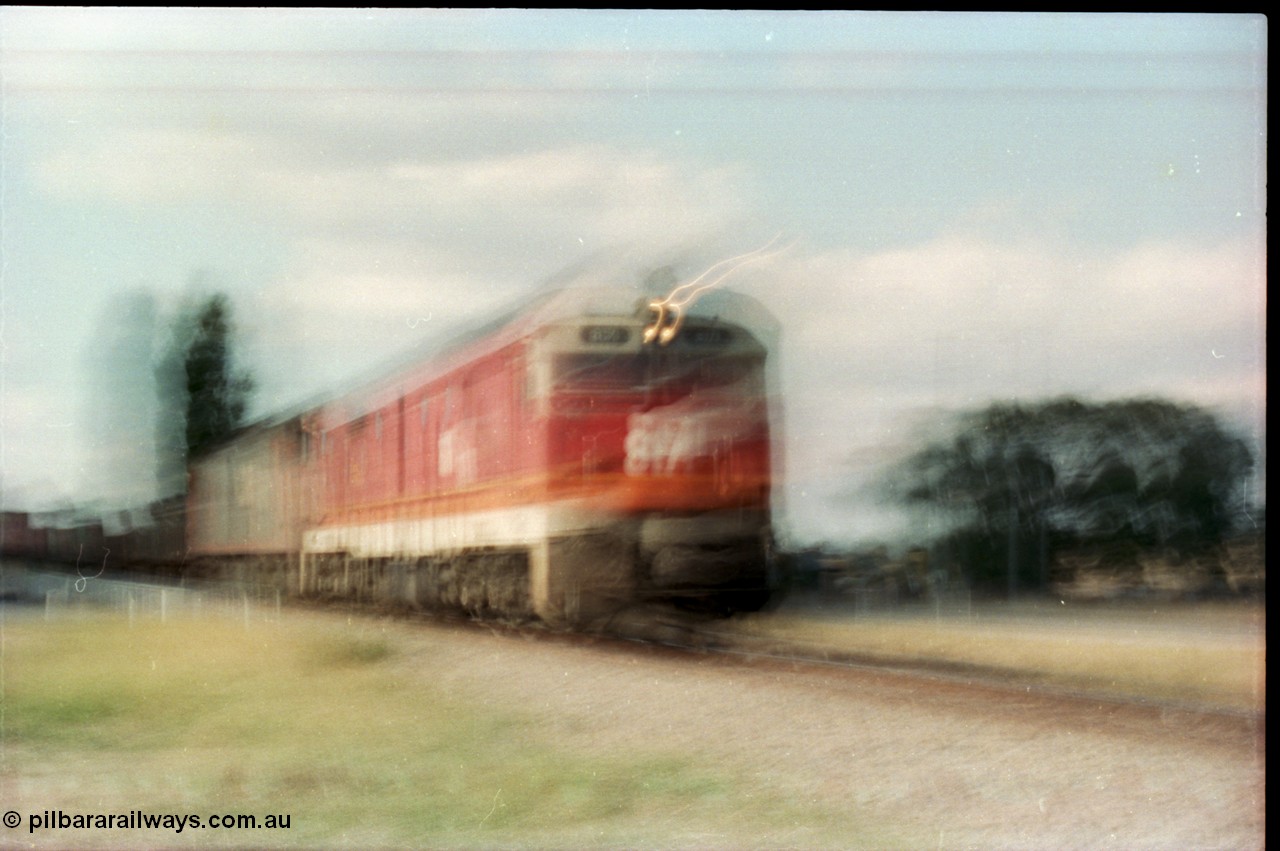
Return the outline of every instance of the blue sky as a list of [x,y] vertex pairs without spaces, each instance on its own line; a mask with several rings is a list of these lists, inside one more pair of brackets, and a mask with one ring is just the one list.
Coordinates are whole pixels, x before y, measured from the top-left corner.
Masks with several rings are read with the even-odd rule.
[[869,13],[145,10],[0,9],[2,370],[0,472],[6,504],[141,498],[150,489],[146,330],[198,286],[228,291],[239,316],[243,357],[259,378],[257,413],[271,413],[520,297],[566,267],[602,257],[637,276],[666,263],[687,275],[784,234],[797,244],[783,256],[734,282],[778,315],[787,424],[789,528],[801,539],[856,537],[890,528],[894,518],[856,495],[859,483],[943,412],[988,401],[1075,393],[1101,398],[1156,394],[1213,406],[1261,440],[1265,430],[1266,19],[1250,16]]

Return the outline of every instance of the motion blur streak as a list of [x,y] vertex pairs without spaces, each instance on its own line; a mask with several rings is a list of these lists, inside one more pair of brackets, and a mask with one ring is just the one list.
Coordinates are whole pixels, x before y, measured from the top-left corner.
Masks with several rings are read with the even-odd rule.
[[[653,323],[644,330],[643,342],[648,344],[657,339],[660,345],[667,345],[675,337],[683,323],[685,310],[691,306],[702,293],[722,283],[735,272],[748,264],[771,258],[784,252],[794,245],[794,241],[771,252],[767,251],[781,236],[780,232],[761,248],[718,262],[692,280],[678,286],[664,298],[651,301],[649,307],[656,315]],[[727,264],[734,264],[711,282],[699,285],[709,274]],[[672,318],[667,322],[668,311]]]

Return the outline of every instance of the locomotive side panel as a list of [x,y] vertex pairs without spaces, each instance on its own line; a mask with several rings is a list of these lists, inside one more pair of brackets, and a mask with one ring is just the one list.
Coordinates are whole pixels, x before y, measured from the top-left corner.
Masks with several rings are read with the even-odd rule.
[[403,440],[404,491],[406,496],[426,493],[431,486],[430,465],[435,458],[431,448],[434,444],[435,434],[431,396],[425,386],[409,393],[404,397]]
[[402,381],[394,393],[380,396],[377,411],[352,418],[353,402],[330,405],[317,419],[328,449],[318,463],[325,486],[317,523],[304,533],[305,579],[310,591],[340,594],[352,586],[372,587],[375,596],[389,597],[414,605],[458,605],[478,611],[528,610],[531,546],[546,538],[549,519],[545,506],[536,504],[541,490],[537,462],[542,446],[520,414],[523,389],[523,343],[518,341],[434,372],[428,368]]
[[[494,500],[494,492],[510,494],[528,487],[519,477],[535,468],[538,443],[520,420],[516,402],[521,359],[517,347],[510,347],[401,393],[379,409],[354,418],[335,405],[320,416],[324,450],[316,462],[323,485],[318,525],[335,551],[344,549],[345,531],[362,525],[404,523],[446,515],[519,504],[520,500]],[[440,542],[414,545],[396,537],[396,543],[366,544],[358,548],[366,555],[397,556],[428,554],[444,547]]]

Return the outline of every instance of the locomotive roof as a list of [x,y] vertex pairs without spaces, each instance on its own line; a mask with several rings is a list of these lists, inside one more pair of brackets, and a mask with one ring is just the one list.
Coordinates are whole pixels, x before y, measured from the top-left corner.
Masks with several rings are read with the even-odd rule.
[[[353,388],[345,393],[338,393],[314,410],[329,425],[356,419],[389,403],[411,386],[418,386],[476,359],[503,348],[549,325],[581,318],[647,316],[647,303],[653,297],[634,288],[620,286],[574,285],[565,288],[540,292],[517,306],[456,335],[420,347],[366,380],[354,382]],[[689,313],[692,317],[715,318],[749,327],[776,324],[758,302],[740,294],[721,290],[696,303]]]
[[[311,401],[254,422],[238,432],[227,443],[255,432],[286,425],[295,420],[319,419],[330,424],[357,419],[389,402],[410,386],[424,383],[465,363],[505,347],[547,325],[580,317],[641,316],[654,293],[639,288],[620,285],[609,286],[570,280],[558,288],[542,290],[502,312],[446,337],[425,340],[422,344],[341,387]],[[777,335],[777,321],[753,298],[727,290],[717,290],[706,294],[688,310],[691,317],[714,318],[740,325],[768,338]],[[210,447],[215,454],[220,447]]]

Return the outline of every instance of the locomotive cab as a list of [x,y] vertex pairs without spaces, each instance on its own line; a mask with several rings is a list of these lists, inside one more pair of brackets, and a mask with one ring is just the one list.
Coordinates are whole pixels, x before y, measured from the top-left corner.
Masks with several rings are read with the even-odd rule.
[[711,319],[690,319],[666,344],[645,341],[643,318],[587,317],[550,326],[532,346],[529,367],[538,427],[546,429],[547,469],[552,470],[551,489],[557,497],[586,499],[583,533],[597,541],[590,558],[599,559],[600,548],[625,554],[605,562],[629,576],[602,576],[595,565],[557,564],[554,569],[579,586],[570,596],[589,599],[594,584],[607,599],[626,587],[636,597],[716,610],[756,609],[768,599],[767,547],[770,536],[770,440],[764,373],[767,351],[745,328]]

